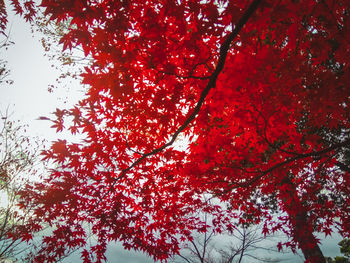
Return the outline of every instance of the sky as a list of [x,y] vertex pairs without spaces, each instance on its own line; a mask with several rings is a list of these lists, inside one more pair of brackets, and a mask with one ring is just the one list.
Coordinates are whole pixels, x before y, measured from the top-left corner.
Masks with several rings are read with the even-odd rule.
[[50,114],[57,108],[61,108],[71,105],[79,99],[83,94],[79,91],[78,82],[72,83],[72,87],[59,89],[55,89],[52,93],[48,93],[48,85],[54,83],[60,72],[51,66],[53,62],[44,57],[44,51],[38,37],[34,38],[30,26],[17,16],[10,16],[9,29],[10,40],[16,43],[10,46],[7,51],[1,51],[2,55],[8,62],[8,66],[11,71],[9,78],[15,81],[12,85],[2,85],[1,89],[0,110],[3,111],[8,107],[14,118],[22,120],[29,125],[29,132],[34,135],[44,136],[49,140],[57,139],[57,135],[54,129],[50,129],[48,121],[37,120],[39,116],[45,116],[50,117]]
[[[60,73],[44,55],[44,51],[37,35],[32,33],[30,26],[18,17],[10,14],[9,21],[10,39],[16,43],[9,47],[7,51],[0,50],[1,57],[8,61],[8,66],[11,70],[10,77],[15,82],[11,85],[4,85],[0,86],[0,111],[3,112],[8,108],[12,115],[12,119],[19,119],[24,123],[28,124],[28,134],[32,136],[37,136],[45,138],[49,141],[56,140],[60,138],[67,138],[68,134],[57,134],[54,129],[50,128],[50,123],[46,121],[36,120],[41,116],[51,117],[49,116],[57,108],[68,107],[78,101],[83,95],[81,86],[78,81],[74,81],[66,86],[55,89],[52,93],[48,92],[48,86],[54,83]],[[108,262],[114,262],[143,263],[154,262],[149,257],[141,253],[125,251],[119,244],[111,244],[107,252]],[[323,252],[327,256],[336,256],[339,252],[339,248],[337,244],[340,240],[340,236],[333,238],[327,238],[322,247]],[[65,260],[64,263],[74,263],[79,262],[79,255],[74,254]],[[302,262],[301,257],[288,255],[285,262]]]

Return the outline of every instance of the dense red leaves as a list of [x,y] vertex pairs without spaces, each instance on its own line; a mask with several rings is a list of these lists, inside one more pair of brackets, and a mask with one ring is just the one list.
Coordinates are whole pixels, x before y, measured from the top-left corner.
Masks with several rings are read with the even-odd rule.
[[[81,227],[86,223],[92,224],[92,231],[98,238],[98,245],[81,253],[85,262],[91,262],[93,253],[97,262],[103,261],[106,243],[113,240],[120,240],[125,248],[145,251],[156,259],[164,260],[179,249],[179,241],[189,239],[193,229],[203,231],[206,227],[195,212],[204,211],[213,213],[218,231],[226,225],[230,227],[229,220],[235,217],[242,223],[265,220],[264,233],[283,230],[291,239],[279,246],[300,247],[309,262],[320,262],[315,231],[330,235],[335,226],[345,237],[350,235],[349,168],[344,160],[349,147],[349,65],[350,1],[253,1],[260,6],[246,17],[245,26],[238,35],[228,42],[230,32],[236,27],[251,3],[247,1],[118,1],[73,0],[65,1],[43,0],[41,5],[52,20],[70,20],[70,31],[61,40],[64,49],[79,46],[94,60],[82,75],[84,84],[89,86],[86,96],[73,110],[57,110],[53,127],[61,131],[67,118],[72,120],[71,133],[80,133],[84,140],[81,144],[71,144],[64,141],[55,142],[44,156],[60,165],[46,181],[29,190],[23,198],[36,208],[35,214],[43,220],[57,226],[57,231],[44,240],[45,249],[37,257],[37,261],[45,258],[49,261],[58,258],[62,252],[57,249],[63,246],[67,249],[85,245],[84,239],[87,234]],[[211,194],[222,202],[222,206],[208,206],[201,194]],[[162,148],[180,128],[185,128],[173,146]],[[188,147],[179,147],[182,141],[189,141]],[[192,113],[196,106],[200,110],[198,115]],[[209,92],[207,96],[203,96],[202,90]],[[223,45],[230,47],[227,53]],[[203,104],[197,104],[203,98]]]
[[0,2],[0,32],[1,34],[5,34],[5,31],[8,20],[7,19],[7,13],[5,5],[4,0],[3,0],[1,1]]

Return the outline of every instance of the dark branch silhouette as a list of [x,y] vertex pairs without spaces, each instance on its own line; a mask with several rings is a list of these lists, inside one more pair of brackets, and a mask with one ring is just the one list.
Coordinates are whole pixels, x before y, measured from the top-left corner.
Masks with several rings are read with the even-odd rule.
[[[204,103],[209,91],[215,87],[217,79],[220,73],[223,69],[226,61],[227,54],[234,39],[235,39],[249,19],[257,9],[261,1],[262,0],[254,0],[242,16],[234,27],[233,31],[229,34],[227,36],[220,49],[218,63],[207,84],[203,91],[202,91],[198,101],[192,112],[186,119],[183,123],[172,136],[170,140],[166,143],[150,152],[143,154],[140,158],[135,161],[127,168],[122,170],[121,173],[114,181],[111,185],[109,190],[101,197],[100,201],[102,201],[107,194],[112,191],[117,181],[125,177],[126,173],[136,166],[148,157],[156,154],[162,151],[166,148],[172,145],[175,141],[180,133],[186,129],[191,122],[195,119]],[[100,202],[98,202],[94,208],[96,208]]]

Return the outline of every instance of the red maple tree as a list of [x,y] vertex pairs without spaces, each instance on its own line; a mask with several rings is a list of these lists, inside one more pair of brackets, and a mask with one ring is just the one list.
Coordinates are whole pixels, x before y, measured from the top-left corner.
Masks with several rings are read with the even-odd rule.
[[[103,261],[107,242],[120,240],[125,248],[142,250],[157,259],[164,260],[179,250],[179,242],[191,238],[191,230],[205,231],[206,225],[194,214],[200,210],[213,214],[218,231],[228,225],[232,217],[237,217],[241,223],[265,222],[264,232],[284,231],[291,239],[278,245],[301,249],[307,262],[325,262],[314,233],[329,235],[336,229],[345,237],[350,236],[350,210],[349,153],[350,145],[349,98],[350,2],[345,0],[315,0],[281,1],[257,0],[181,1],[43,0],[41,4],[47,16],[56,21],[70,20],[70,30],[61,40],[64,49],[79,46],[95,61],[82,74],[84,84],[88,86],[86,96],[72,109],[57,110],[53,127],[60,131],[67,128],[85,138],[83,143],[56,142],[43,155],[59,165],[44,182],[31,186],[23,194],[23,204],[36,207],[34,217],[55,226],[53,234],[44,238],[42,251],[36,257],[37,262],[53,262],[71,248],[85,247],[82,253],[83,262]],[[98,241],[95,246],[87,248],[84,223],[90,223]],[[221,205],[208,205],[201,197],[204,193],[221,200]],[[179,138],[189,140],[187,149],[179,149],[175,142]],[[71,124],[64,126],[68,118]]]

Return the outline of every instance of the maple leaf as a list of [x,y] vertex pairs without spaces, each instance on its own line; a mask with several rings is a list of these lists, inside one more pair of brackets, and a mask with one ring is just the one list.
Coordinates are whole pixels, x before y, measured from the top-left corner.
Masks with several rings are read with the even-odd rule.
[[[70,110],[56,109],[53,126],[58,132],[67,129],[84,137],[84,143],[78,146],[62,140],[54,142],[50,150],[44,152],[44,157],[59,164],[58,168],[52,172],[44,189],[66,189],[72,198],[56,198],[54,204],[47,205],[38,191],[34,206],[47,223],[62,217],[62,224],[69,227],[71,222],[94,222],[94,232],[100,239],[97,245],[89,250],[100,260],[104,260],[105,240],[121,240],[127,249],[141,249],[156,259],[164,260],[179,250],[179,241],[190,240],[192,230],[206,230],[200,219],[189,216],[201,210],[209,212],[216,216],[215,231],[223,231],[222,222],[230,212],[222,208],[229,204],[240,222],[248,224],[265,220],[264,234],[280,230],[287,234],[290,240],[277,246],[280,251],[284,245],[295,250],[298,246],[310,262],[325,262],[314,233],[323,230],[327,236],[335,225],[345,234],[349,234],[349,190],[344,182],[349,182],[349,161],[346,157],[350,142],[349,128],[350,68],[348,14],[350,9],[350,1],[333,1],[331,8],[326,1],[214,1],[111,1],[66,1],[44,0],[41,5],[50,19],[72,21],[68,31],[60,40],[63,49],[72,49],[80,44],[86,55],[91,56],[92,63],[85,67],[81,75],[83,84],[88,86],[86,97]],[[56,232],[47,242],[49,254],[44,251],[38,257],[49,257],[51,250],[61,254],[53,245],[60,241],[65,247],[81,245],[80,239],[62,241],[62,232]],[[223,207],[208,206],[199,198],[202,194],[215,196]],[[64,118],[73,117],[73,125],[64,126]],[[186,146],[179,149],[175,146],[182,140]],[[82,257],[88,261],[89,252],[84,250]],[[328,222],[325,229],[321,222]],[[178,239],[174,233],[181,233]]]
[[277,245],[278,251],[282,251],[283,247],[283,244],[280,242],[279,241]]

